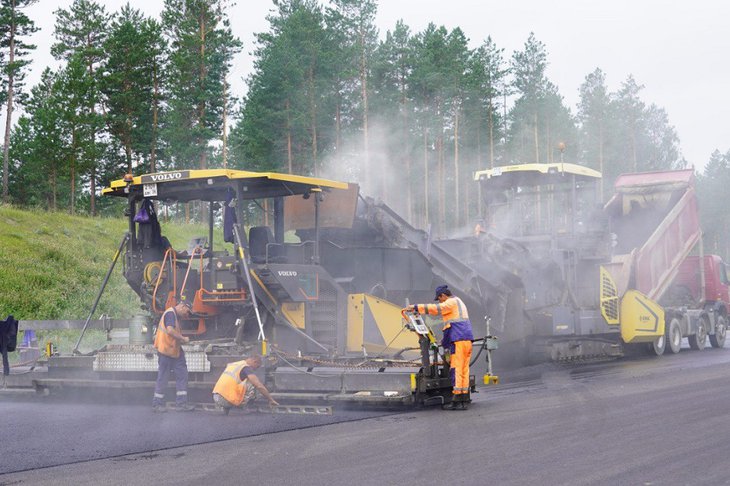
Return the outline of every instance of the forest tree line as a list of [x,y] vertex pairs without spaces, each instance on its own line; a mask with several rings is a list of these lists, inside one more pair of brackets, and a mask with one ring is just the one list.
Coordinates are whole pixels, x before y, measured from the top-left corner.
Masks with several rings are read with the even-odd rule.
[[[664,109],[643,99],[641,83],[629,75],[614,92],[607,87],[606,74],[599,67],[587,74],[579,90],[579,103],[573,110],[547,75],[549,49],[532,33],[517,51],[509,53],[490,37],[473,41],[459,28],[449,29],[433,23],[415,32],[402,21],[383,33],[376,26],[377,0],[273,0],[268,29],[255,35],[253,72],[248,76],[246,95],[231,91],[231,65],[243,47],[230,28],[232,5],[228,0],[166,0],[159,18],[149,17],[127,5],[112,13],[95,0],[76,0],[55,12],[53,55],[61,63],[57,69],[45,68],[37,86],[23,84],[35,49],[27,40],[37,29],[24,10],[38,0],[0,0],[0,65],[3,74],[0,94],[7,127],[3,145],[3,202],[94,215],[112,210],[112,202],[99,198],[100,188],[127,172],[140,173],[186,168],[228,168],[287,172],[359,182],[365,194],[383,199],[418,227],[432,226],[439,236],[472,223],[479,211],[473,171],[513,163],[574,162],[603,172],[603,196],[610,197],[612,182],[619,173],[686,167],[678,136]],[[727,230],[730,224],[720,199],[730,178],[730,151],[714,153],[700,178],[704,222],[712,250],[728,256]]]

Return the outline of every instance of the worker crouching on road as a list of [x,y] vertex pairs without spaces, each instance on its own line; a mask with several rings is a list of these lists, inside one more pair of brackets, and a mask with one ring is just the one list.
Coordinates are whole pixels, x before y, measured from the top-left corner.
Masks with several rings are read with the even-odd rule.
[[409,311],[415,311],[422,314],[439,315],[443,318],[443,336],[441,344],[448,356],[450,352],[450,372],[453,389],[453,400],[450,407],[451,410],[466,409],[470,400],[469,367],[472,351],[473,332],[466,306],[460,298],[453,295],[448,286],[442,285],[435,288],[435,299],[439,304],[419,304],[411,305],[405,308]]
[[244,407],[254,399],[257,389],[269,402],[270,406],[280,405],[272,397],[267,389],[254,373],[262,364],[262,356],[254,355],[246,359],[240,361],[229,363],[215,385],[213,392],[213,398],[217,408],[221,410],[227,415],[232,407]]
[[189,317],[192,313],[190,305],[186,302],[181,302],[167,309],[163,314],[159,322],[155,338],[154,345],[158,352],[158,373],[153,400],[153,411],[162,413],[166,410],[164,404],[164,394],[170,371],[174,371],[176,382],[176,411],[192,411],[195,407],[188,403],[187,389],[188,381],[188,371],[184,352],[181,345],[189,342],[189,338],[182,335],[179,319]]

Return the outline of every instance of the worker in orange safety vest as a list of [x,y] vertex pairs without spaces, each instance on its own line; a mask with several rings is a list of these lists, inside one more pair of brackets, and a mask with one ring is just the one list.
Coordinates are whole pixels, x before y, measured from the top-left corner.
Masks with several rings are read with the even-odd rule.
[[218,380],[213,390],[213,399],[217,408],[227,415],[232,407],[244,407],[254,399],[257,390],[268,400],[270,406],[280,405],[273,398],[265,386],[253,372],[262,365],[262,356],[254,355],[246,359],[228,364]]
[[453,389],[453,399],[450,410],[467,409],[470,398],[470,387],[469,368],[472,351],[473,332],[466,306],[460,298],[453,295],[448,286],[442,285],[435,289],[435,300],[438,304],[417,304],[406,307],[406,311],[415,311],[422,314],[427,314],[441,317],[443,321],[443,336],[441,344],[446,354],[446,359],[450,365],[450,373]]
[[192,312],[190,304],[182,300],[174,306],[166,309],[160,319],[154,341],[154,346],[158,352],[158,373],[153,400],[153,412],[166,412],[164,405],[164,394],[170,371],[174,373],[176,381],[176,411],[191,411],[195,408],[188,403],[187,387],[188,381],[188,370],[182,344],[189,343],[189,338],[182,335],[180,319],[189,317]]

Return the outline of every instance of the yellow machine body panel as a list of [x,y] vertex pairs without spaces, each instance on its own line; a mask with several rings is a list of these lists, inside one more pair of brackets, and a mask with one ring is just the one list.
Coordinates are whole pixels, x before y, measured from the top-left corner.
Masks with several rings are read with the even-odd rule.
[[348,295],[347,330],[347,352],[361,352],[363,349],[369,353],[392,353],[405,348],[418,348],[418,339],[415,333],[405,331],[402,322],[401,307],[389,302],[367,294],[352,294]]
[[296,327],[300,329],[305,329],[305,304],[301,302],[286,302],[281,305],[281,310],[286,319]]
[[620,314],[620,324],[621,336],[624,342],[629,343],[633,343],[652,342],[658,337],[664,334],[665,330],[664,312],[661,306],[637,290],[628,290],[621,299]]

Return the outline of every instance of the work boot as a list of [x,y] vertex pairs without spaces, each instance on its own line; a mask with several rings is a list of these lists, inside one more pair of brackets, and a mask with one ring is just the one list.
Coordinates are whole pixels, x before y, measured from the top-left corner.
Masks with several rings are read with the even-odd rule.
[[460,406],[460,405],[459,401],[458,403],[455,396],[454,399],[448,404],[441,407],[445,410],[459,410]]
[[469,406],[470,402],[471,404],[470,394],[468,393],[461,395],[461,405],[463,410],[468,410]]
[[166,407],[164,405],[155,404],[152,408],[153,413],[163,413],[167,411]]
[[196,407],[194,405],[187,403],[184,403],[180,404],[176,404],[173,409],[174,411],[179,412],[189,412],[194,411]]
[[452,401],[446,409],[449,410],[468,410],[468,404],[470,401],[468,395],[464,394],[457,394],[452,396]]

